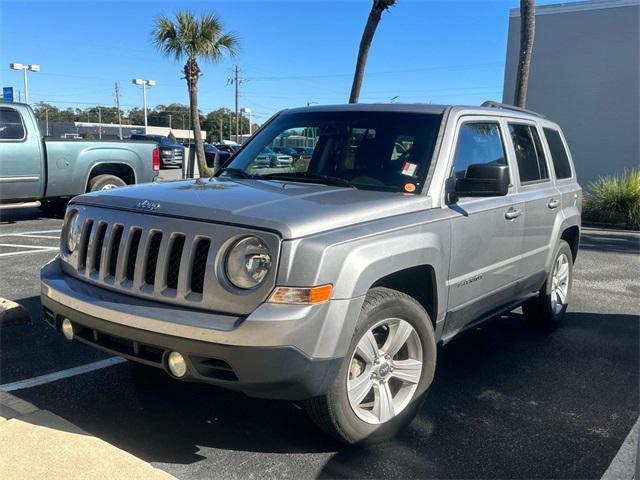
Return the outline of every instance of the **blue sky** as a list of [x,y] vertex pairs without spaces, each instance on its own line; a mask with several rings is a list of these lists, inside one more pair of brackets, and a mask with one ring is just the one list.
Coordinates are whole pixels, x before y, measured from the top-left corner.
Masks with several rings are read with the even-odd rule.
[[[214,11],[222,20],[227,28],[241,37],[240,55],[235,61],[202,65],[204,75],[200,83],[200,105],[204,113],[223,106],[233,108],[233,87],[226,84],[233,65],[238,64],[245,79],[241,89],[241,105],[253,109],[255,120],[261,121],[278,109],[302,105],[307,102],[344,103],[348,97],[360,36],[371,5],[370,0],[280,0],[136,1],[63,1],[0,0],[0,78],[3,85],[23,90],[21,73],[9,70],[9,62],[41,64],[41,72],[29,75],[30,102],[46,101],[62,107],[113,105],[114,82],[120,83],[123,110],[142,105],[142,91],[130,82],[133,77],[156,79],[158,85],[149,90],[149,105],[188,101],[186,85],[180,78],[181,64],[161,56],[153,47],[150,36],[154,18],[160,14],[171,15],[179,9],[190,9],[196,12]],[[384,14],[370,53],[361,98],[361,102],[387,102],[397,95],[397,102],[417,102],[477,104],[488,98],[501,100],[509,9],[518,6],[518,0],[462,1],[400,0],[397,6]]]

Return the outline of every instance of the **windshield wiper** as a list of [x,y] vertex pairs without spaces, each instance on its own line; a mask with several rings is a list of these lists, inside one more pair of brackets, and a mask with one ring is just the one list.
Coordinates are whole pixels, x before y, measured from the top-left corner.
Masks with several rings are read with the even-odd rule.
[[296,181],[323,184],[331,186],[336,186],[355,189],[357,188],[346,180],[342,178],[319,174],[306,172],[288,173],[274,173],[262,175],[253,178],[264,179],[294,181]]
[[238,168],[228,167],[219,170],[219,173],[225,173],[234,178],[242,178],[249,179],[254,178],[253,176],[247,173],[243,170]]

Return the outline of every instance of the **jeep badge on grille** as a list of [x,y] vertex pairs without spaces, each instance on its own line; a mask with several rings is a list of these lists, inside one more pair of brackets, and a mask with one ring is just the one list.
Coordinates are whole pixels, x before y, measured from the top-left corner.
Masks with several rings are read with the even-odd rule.
[[136,204],[136,208],[139,208],[151,211],[156,210],[160,208],[160,204],[158,203],[147,200],[142,200],[144,201],[141,201]]

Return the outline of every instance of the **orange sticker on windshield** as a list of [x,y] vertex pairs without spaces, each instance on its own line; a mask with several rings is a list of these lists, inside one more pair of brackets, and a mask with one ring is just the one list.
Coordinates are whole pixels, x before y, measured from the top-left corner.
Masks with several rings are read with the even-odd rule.
[[411,193],[415,192],[416,188],[416,187],[414,184],[410,183],[406,184],[405,183],[404,189],[406,192]]

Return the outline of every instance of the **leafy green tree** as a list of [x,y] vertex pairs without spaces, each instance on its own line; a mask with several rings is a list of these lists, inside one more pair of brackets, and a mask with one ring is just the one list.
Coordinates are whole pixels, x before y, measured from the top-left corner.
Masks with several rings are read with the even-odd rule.
[[221,21],[213,14],[205,14],[198,18],[190,11],[181,11],[176,14],[175,21],[164,16],[156,17],[155,26],[152,33],[156,47],[167,57],[172,57],[177,61],[186,61],[183,69],[189,92],[191,124],[193,130],[198,163],[201,176],[210,176],[213,172],[207,167],[201,134],[200,116],[198,110],[198,82],[201,72],[198,60],[211,61],[218,64],[227,54],[233,58],[236,54],[239,42],[237,37],[230,33],[225,33]]
[[373,0],[373,4],[361,38],[352,87],[349,100],[349,103],[358,103],[368,55],[377,27],[381,19],[382,13],[397,3],[397,0]]

